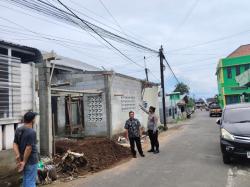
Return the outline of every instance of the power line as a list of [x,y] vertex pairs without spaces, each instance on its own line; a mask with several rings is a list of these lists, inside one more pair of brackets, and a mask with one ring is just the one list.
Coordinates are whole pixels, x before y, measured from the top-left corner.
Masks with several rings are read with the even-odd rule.
[[[140,36],[134,34],[134,33],[128,31],[127,30],[125,35],[124,31],[125,33],[124,29],[118,30],[115,28],[101,22],[95,19],[91,18],[92,19],[103,25],[116,31],[129,37],[134,40],[139,42],[142,43],[146,44],[147,45],[152,43],[146,40]],[[87,8],[80,3],[70,0],[69,0],[70,2],[78,7],[80,7],[96,16],[102,19],[106,19],[104,17],[98,14]],[[112,22],[108,20],[110,23]],[[80,11],[77,12],[81,13]],[[114,24],[113,21],[112,24]],[[121,31],[123,30],[124,32]],[[144,40],[146,41],[143,41]]]
[[103,7],[113,20],[114,22],[120,29],[123,33],[123,34],[127,36],[127,35],[124,31],[120,24],[119,23],[112,14],[109,10],[105,5],[102,0],[99,0],[100,3]]
[[162,81],[149,69],[149,73],[157,80],[160,82]]
[[158,51],[142,45],[123,37],[113,33],[98,26],[88,21],[81,18],[82,22],[81,20],[79,23],[79,19],[76,18],[73,14],[65,11],[57,7],[51,5],[41,0],[35,0],[28,2],[25,0],[4,0],[10,2],[13,4],[20,6],[37,11],[41,14],[44,14],[49,16],[71,24],[76,25],[76,22],[72,22],[73,21],[66,16],[69,16],[77,19],[75,20],[84,27],[83,28],[92,32],[93,32],[93,30],[89,28],[86,24],[82,25],[83,23],[82,21],[83,21],[93,28],[95,30],[101,35],[105,38],[108,38],[119,43],[140,49],[146,51],[156,53],[158,53]]
[[[143,66],[137,63],[117,48],[110,42],[106,39],[110,39],[119,43],[127,45],[142,50],[149,52],[156,53],[158,54],[158,51],[142,45],[113,33],[102,28],[81,18],[73,12],[70,8],[65,5],[59,0],[57,0],[63,7],[69,11],[69,12],[63,10],[49,3],[47,3],[41,0],[36,0],[29,2],[25,0],[6,0],[16,5],[16,4],[23,7],[34,10],[40,13],[60,20],[67,23],[79,26],[84,30],[88,32],[89,30],[97,35],[119,53],[124,57],[131,62],[138,65],[140,67],[144,68]],[[174,73],[172,69],[171,68],[172,74],[173,73]],[[169,64],[168,65],[171,69]]]
[[239,36],[243,34],[249,33],[250,31],[250,29],[243,31],[229,35],[225,36],[215,39],[204,42],[199,43],[192,45],[184,47],[171,50],[169,50],[169,52],[173,52],[186,50],[202,46],[212,44],[210,43],[215,43],[221,41],[233,38]]
[[[100,3],[109,15],[113,20],[115,24],[119,27],[122,33],[127,37],[128,37],[130,36],[126,34],[126,33],[119,23],[112,14],[110,10],[109,12],[109,10],[103,2],[102,0],[99,0]],[[138,48],[137,50],[139,51]]]
[[120,54],[133,63],[139,66],[139,67],[143,67],[143,66],[134,61],[129,57],[122,52],[116,47],[111,43],[108,41],[95,30],[89,25],[79,17],[69,8],[59,0],[56,0],[69,11],[78,19],[88,27],[103,40],[107,43],[114,49],[120,53]]
[[191,6],[190,8],[185,15],[183,19],[173,30],[169,36],[167,40],[168,41],[171,37],[172,39],[172,35],[173,33],[177,34],[180,29],[181,31],[181,29],[185,24],[192,14],[197,5],[199,1],[200,0],[195,0],[195,1]]
[[[110,39],[114,39],[123,40],[119,42],[122,42],[133,47],[139,48],[140,49],[147,50],[152,52],[155,51],[151,49],[136,43],[127,39],[114,34],[99,27],[87,21],[82,19],[66,6],[60,1],[58,1],[62,6],[64,5],[64,9],[65,8],[72,13],[70,13],[66,12],[55,6],[49,3],[43,2],[45,1],[38,0],[39,4],[32,2],[28,4],[27,3],[26,1],[20,1],[14,0],[10,2],[14,2],[19,4],[18,5],[24,6],[40,12],[50,16],[56,17],[57,19],[61,19],[68,22],[76,24],[86,31],[89,30],[93,32],[99,36],[100,37],[114,49],[120,54],[128,60],[136,64],[140,67],[144,67],[137,63],[129,57],[122,52],[112,44],[103,37],[107,37],[107,35],[103,35],[104,33],[109,34]],[[84,24],[85,25],[79,24],[79,22],[73,21],[70,17],[76,18],[76,19],[82,21],[80,22]]]
[[163,58],[165,61],[172,74],[174,75],[174,77],[179,84],[180,82],[175,74],[167,60],[166,59],[164,54],[163,57]]
[[[52,40],[59,41],[53,38],[49,38],[46,36],[41,36],[44,38],[50,40]],[[99,42],[104,45],[102,42],[101,42],[95,37],[90,33],[87,31],[89,34]],[[29,30],[27,31],[37,34],[39,34],[26,28],[25,29],[25,30]],[[49,2],[50,5],[53,6],[54,6],[54,5]],[[25,28],[21,26],[21,25],[15,24],[18,25],[20,27]],[[5,19],[6,20],[10,22],[12,21]],[[12,23],[14,24],[13,21]],[[79,26],[81,27],[80,24]],[[106,45],[105,46],[108,48]]]

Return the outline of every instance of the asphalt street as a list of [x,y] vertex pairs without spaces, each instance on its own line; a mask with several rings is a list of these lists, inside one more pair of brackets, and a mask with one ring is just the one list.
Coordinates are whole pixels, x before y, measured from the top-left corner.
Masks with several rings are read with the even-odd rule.
[[200,111],[190,120],[185,121],[182,127],[177,130],[167,132],[161,136],[160,140],[161,150],[160,154],[156,155],[147,153],[145,158],[137,158],[115,167],[87,177],[83,179],[79,179],[68,183],[60,184],[60,187],[68,186],[75,187],[132,187],[167,187],[250,187],[250,166],[249,161],[244,161],[236,162],[230,165],[225,165],[222,161],[219,143],[219,126],[215,123],[217,118],[210,118],[208,112]]

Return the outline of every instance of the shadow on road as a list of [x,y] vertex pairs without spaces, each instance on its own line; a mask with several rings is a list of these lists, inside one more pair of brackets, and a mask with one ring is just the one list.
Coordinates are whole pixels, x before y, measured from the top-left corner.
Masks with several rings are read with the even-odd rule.
[[250,169],[250,159],[233,159],[231,164],[229,165],[241,167],[245,167],[246,169],[246,167]]

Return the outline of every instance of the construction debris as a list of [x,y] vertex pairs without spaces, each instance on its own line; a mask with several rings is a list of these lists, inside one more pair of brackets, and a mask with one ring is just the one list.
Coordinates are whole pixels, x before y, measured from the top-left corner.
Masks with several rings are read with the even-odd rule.
[[59,169],[56,171],[60,172],[67,173],[72,176],[79,173],[78,168],[82,168],[86,167],[88,162],[84,155],[84,154],[77,153],[75,152],[71,152],[69,149],[66,154],[61,158],[61,162],[59,163],[57,167]]
[[118,144],[114,141],[104,138],[89,138],[82,140],[75,140],[65,139],[56,141],[56,152],[58,155],[54,157],[54,161],[57,166],[57,172],[61,178],[65,178],[82,176],[90,172],[96,172],[103,169],[108,168],[121,161],[125,159],[131,158],[130,149]]
[[44,166],[40,168],[39,166],[38,171],[38,184],[48,184],[53,183],[51,182],[57,180],[57,175],[56,166],[54,165],[44,165]]
[[127,143],[127,139],[125,137],[121,136],[118,137],[118,142],[121,143]]

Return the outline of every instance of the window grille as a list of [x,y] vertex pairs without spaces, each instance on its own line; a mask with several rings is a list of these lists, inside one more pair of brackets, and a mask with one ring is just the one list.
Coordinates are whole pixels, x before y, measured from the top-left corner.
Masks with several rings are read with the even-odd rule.
[[19,117],[21,112],[21,81],[20,83],[21,75],[20,68],[21,64],[20,59],[14,58],[9,57],[5,55],[0,55],[0,119],[11,118]]
[[99,122],[103,121],[103,101],[102,96],[89,96],[87,97],[88,107],[88,122]]

